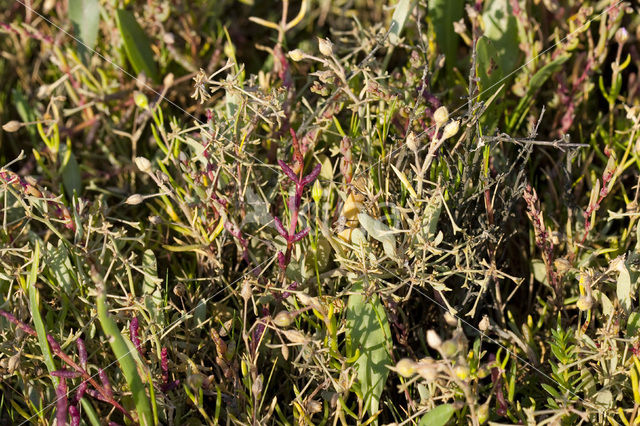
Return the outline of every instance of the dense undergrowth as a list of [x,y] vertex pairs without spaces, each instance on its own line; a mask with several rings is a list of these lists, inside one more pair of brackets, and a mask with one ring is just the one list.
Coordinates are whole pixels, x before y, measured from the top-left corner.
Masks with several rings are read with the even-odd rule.
[[638,187],[640,157],[638,6],[624,1],[431,0],[427,1],[304,0],[300,2],[217,1],[7,0],[0,10],[0,220],[0,418],[3,424],[366,424],[634,424],[640,419],[638,278],[640,255]]

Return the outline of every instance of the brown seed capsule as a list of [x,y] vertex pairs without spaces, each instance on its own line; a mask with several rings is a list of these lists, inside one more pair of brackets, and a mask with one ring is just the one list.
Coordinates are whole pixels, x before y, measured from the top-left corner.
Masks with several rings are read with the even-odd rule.
[[14,132],[18,130],[22,127],[22,123],[16,120],[12,120],[4,124],[2,127],[5,132]]

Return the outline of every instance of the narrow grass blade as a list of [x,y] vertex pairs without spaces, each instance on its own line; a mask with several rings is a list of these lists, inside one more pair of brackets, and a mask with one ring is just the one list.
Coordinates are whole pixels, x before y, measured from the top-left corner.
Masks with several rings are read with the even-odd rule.
[[[41,349],[45,364],[49,372],[57,371],[46,336],[45,327],[39,309],[39,295],[36,286],[37,276],[40,259],[40,246],[39,241],[36,241],[30,273],[27,278],[27,286],[29,295],[30,311],[34,324],[39,344]],[[58,377],[50,376],[56,388],[59,383]]]
[[106,302],[106,294],[103,281],[96,275],[93,276],[98,288],[97,306],[98,318],[103,330],[107,336],[112,349],[120,366],[133,397],[139,419],[140,424],[144,426],[149,426],[153,425],[153,417],[144,386],[138,372],[135,361],[118,327],[108,313],[108,308]]

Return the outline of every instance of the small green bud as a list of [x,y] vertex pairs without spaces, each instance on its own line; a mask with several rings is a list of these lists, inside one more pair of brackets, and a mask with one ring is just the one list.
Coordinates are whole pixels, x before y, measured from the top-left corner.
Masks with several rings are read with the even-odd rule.
[[136,92],[134,95],[134,101],[137,106],[142,109],[147,109],[149,104],[148,103],[148,99],[146,95],[144,93],[140,92]]
[[404,358],[399,360],[395,367],[396,372],[403,377],[408,378],[412,376],[416,373],[416,363],[412,360],[408,358]]
[[323,189],[318,179],[316,179],[312,188],[312,197],[315,202],[315,203],[319,205],[322,198]]
[[288,327],[292,323],[295,318],[296,315],[293,314],[287,311],[281,311],[274,317],[273,322],[276,326],[281,327]]
[[305,55],[303,51],[300,49],[295,49],[289,52],[289,56],[294,62],[298,62],[304,59]]

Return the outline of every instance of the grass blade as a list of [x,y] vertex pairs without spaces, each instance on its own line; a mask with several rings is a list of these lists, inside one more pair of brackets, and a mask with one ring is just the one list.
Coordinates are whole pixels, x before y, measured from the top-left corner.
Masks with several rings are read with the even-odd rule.
[[120,366],[133,397],[139,419],[140,424],[144,426],[149,426],[153,425],[153,418],[149,403],[144,386],[138,372],[135,361],[131,353],[127,344],[114,320],[109,316],[106,300],[106,293],[102,279],[96,273],[92,276],[98,288],[97,306],[98,318],[104,332],[107,336],[112,349]]

